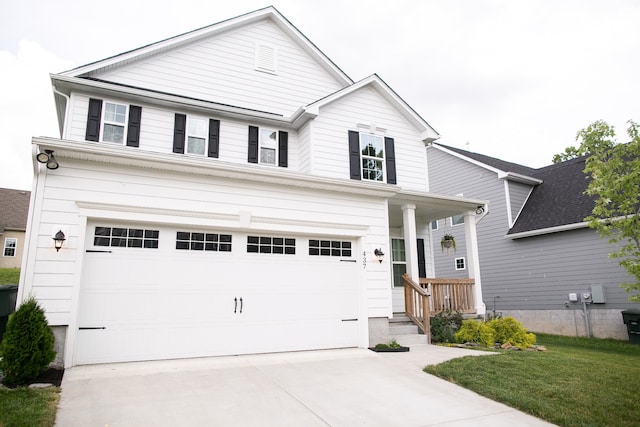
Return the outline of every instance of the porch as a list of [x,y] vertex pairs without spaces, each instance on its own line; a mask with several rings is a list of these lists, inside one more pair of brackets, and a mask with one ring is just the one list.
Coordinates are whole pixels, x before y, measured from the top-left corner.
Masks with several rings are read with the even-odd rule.
[[403,274],[404,290],[405,314],[417,325],[421,332],[430,335],[430,318],[446,310],[458,311],[463,314],[476,314],[475,293],[475,280],[471,278],[467,279],[449,278],[420,278],[418,284],[407,274]]

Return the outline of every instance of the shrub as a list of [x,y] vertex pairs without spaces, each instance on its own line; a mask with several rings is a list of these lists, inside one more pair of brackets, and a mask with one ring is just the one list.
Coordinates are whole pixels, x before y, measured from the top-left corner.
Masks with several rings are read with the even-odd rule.
[[463,319],[459,312],[450,310],[445,310],[432,318],[430,327],[431,335],[431,340],[434,342],[442,342],[447,343],[454,342],[454,333],[460,328]]
[[460,343],[471,342],[486,346],[493,346],[494,342],[494,336],[493,331],[486,322],[471,320],[462,321],[462,325],[460,328],[454,335],[455,340]]
[[0,353],[3,357],[0,361],[0,368],[3,372],[5,384],[12,386],[23,385],[36,378],[42,373],[53,360],[55,356],[54,345],[54,337],[48,325],[44,312],[32,296],[13,313],[9,319],[3,339],[0,345]]
[[496,342],[505,343],[509,343],[514,346],[522,348],[530,347],[536,343],[536,336],[532,333],[528,333],[522,324],[513,317],[507,317],[505,318],[497,318],[488,322],[489,327],[493,328],[494,334],[494,338]]

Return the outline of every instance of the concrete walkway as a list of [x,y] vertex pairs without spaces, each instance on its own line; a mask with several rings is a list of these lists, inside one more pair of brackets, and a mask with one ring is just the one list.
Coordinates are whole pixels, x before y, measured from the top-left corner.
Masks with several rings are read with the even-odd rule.
[[412,345],[408,353],[376,353],[363,349],[347,349],[150,362],[128,363],[74,367],[65,371],[56,422],[56,427],[201,426],[424,426],[547,426],[552,425],[420,371],[424,366],[467,355],[488,355],[479,351],[423,345]]

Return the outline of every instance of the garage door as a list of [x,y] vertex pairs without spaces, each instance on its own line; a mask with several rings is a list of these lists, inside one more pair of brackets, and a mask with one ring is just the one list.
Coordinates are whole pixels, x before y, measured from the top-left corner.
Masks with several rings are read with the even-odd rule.
[[257,233],[244,233],[155,226],[96,224],[89,223],[80,295],[75,357],[75,364],[84,364],[301,350],[357,346],[358,271],[353,241],[312,236],[292,236]]

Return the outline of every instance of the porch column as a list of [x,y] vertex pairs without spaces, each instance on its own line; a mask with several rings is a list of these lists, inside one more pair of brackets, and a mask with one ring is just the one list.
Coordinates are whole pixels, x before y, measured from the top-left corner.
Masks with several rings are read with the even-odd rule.
[[486,307],[483,301],[482,294],[482,289],[480,269],[476,223],[476,216],[474,211],[468,211],[464,214],[465,236],[466,244],[467,264],[468,274],[469,278],[475,279],[474,291],[476,311],[478,315],[484,315],[486,311]]
[[403,215],[403,230],[405,249],[407,273],[417,284],[419,281],[419,272],[418,255],[417,242],[416,221],[415,217],[416,205],[412,204],[403,204],[401,208]]

